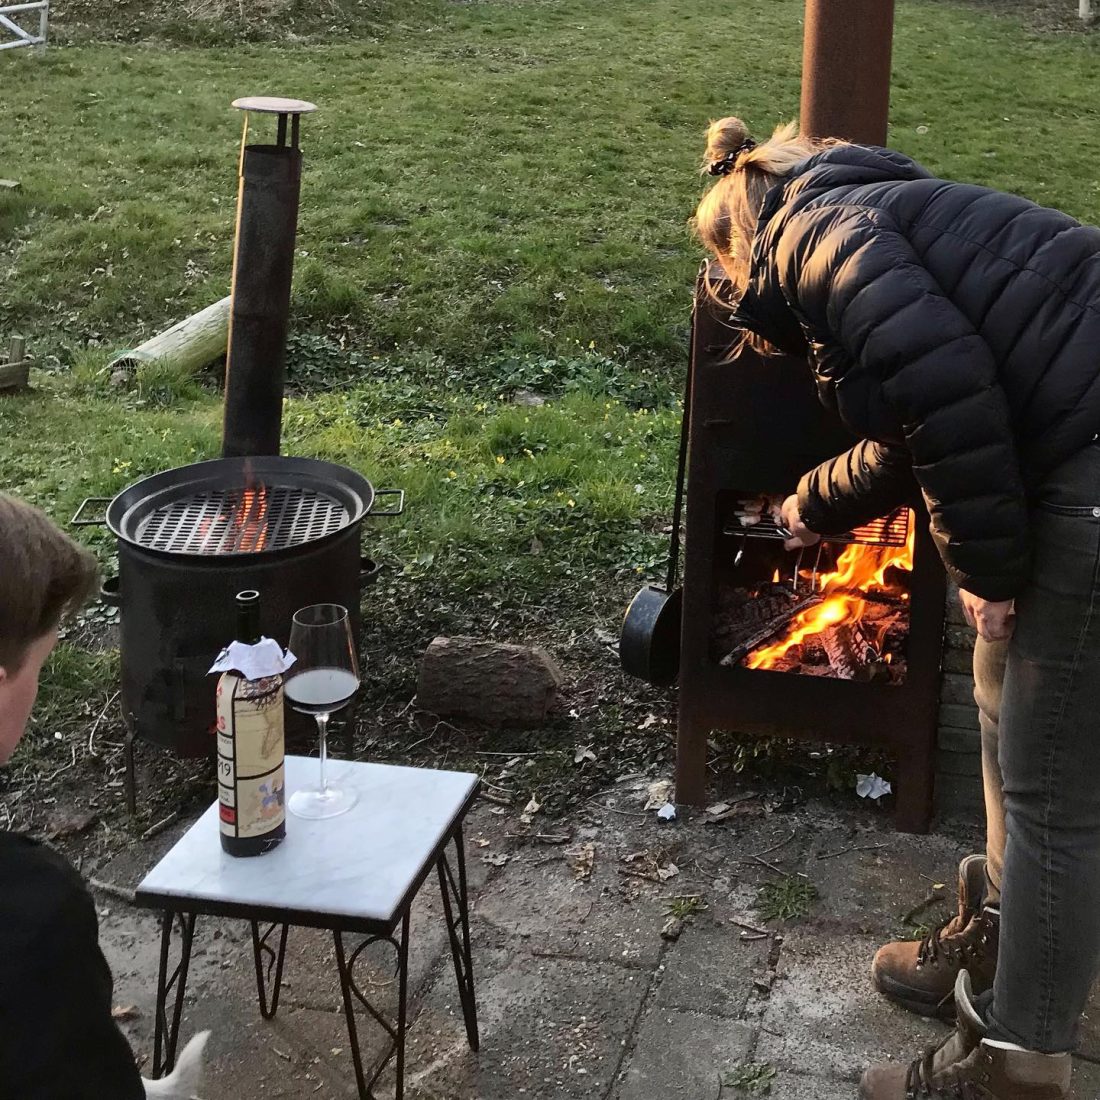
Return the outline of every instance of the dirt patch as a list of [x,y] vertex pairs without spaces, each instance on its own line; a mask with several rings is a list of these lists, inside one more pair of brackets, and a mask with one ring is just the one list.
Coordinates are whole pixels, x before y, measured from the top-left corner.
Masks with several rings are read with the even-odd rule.
[[1083,34],[1095,29],[1095,22],[1091,26],[1080,19],[1074,0],[933,0],[933,2],[955,7],[968,7],[986,14],[1013,19],[1031,30],[1042,33]]

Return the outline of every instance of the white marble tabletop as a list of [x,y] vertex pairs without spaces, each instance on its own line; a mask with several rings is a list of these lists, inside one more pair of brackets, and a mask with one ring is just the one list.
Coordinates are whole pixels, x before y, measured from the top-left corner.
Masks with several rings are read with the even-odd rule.
[[[142,881],[135,896],[141,905],[351,930],[391,928],[429,870],[439,848],[472,803],[479,781],[475,774],[333,760],[327,763],[332,784],[356,787],[360,799],[348,813],[324,820],[304,820],[287,813],[287,837],[275,850],[260,856],[244,858],[227,855],[220,846],[217,801],[207,810]],[[286,797],[296,789],[316,784],[319,764],[315,758],[286,757]]]

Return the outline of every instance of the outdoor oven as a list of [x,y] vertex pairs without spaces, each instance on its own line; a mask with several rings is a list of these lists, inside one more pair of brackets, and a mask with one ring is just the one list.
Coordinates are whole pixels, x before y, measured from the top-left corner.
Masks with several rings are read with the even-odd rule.
[[[694,805],[705,799],[707,738],[711,730],[887,748],[898,760],[897,824],[907,831],[925,831],[931,819],[946,579],[919,495],[892,515],[797,555],[786,550],[769,504],[791,493],[803,473],[856,442],[817,400],[811,373],[803,359],[762,358],[746,348],[731,361],[729,352],[738,332],[728,324],[729,312],[711,300],[700,277],[692,333],[685,557],[679,682],[680,692],[677,798]],[[725,286],[716,267],[710,274],[720,298]]]

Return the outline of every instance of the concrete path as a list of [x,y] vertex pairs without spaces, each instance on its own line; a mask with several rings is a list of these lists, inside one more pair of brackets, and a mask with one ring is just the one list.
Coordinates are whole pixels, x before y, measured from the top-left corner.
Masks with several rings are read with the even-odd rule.
[[[873,993],[866,974],[875,947],[904,930],[903,919],[940,882],[954,889],[954,867],[976,839],[972,832],[919,838],[894,833],[888,817],[809,804],[791,813],[767,813],[756,799],[721,825],[697,820],[664,825],[642,810],[645,782],[626,781],[567,822],[519,823],[518,812],[480,803],[468,824],[468,858],[475,901],[472,921],[482,1042],[479,1056],[467,1049],[438,896],[431,878],[415,908],[411,954],[411,1019],[406,1096],[411,1100],[596,1100],[702,1100],[767,1094],[780,1100],[852,1100],[863,1066],[879,1058],[909,1059],[944,1033],[941,1025],[896,1010]],[[330,935],[292,929],[280,1015],[268,1024],[258,1014],[247,925],[200,918],[182,1035],[213,1027],[206,1100],[309,1097],[319,1100],[356,1095]],[[116,1000],[135,1049],[150,1052],[158,935],[156,918],[101,893],[102,938],[116,975]],[[761,885],[770,882],[805,883],[819,895],[807,918],[767,922],[755,906]],[[97,878],[132,888],[179,831],[125,852],[97,872]],[[392,957],[381,948],[366,968],[379,1002],[392,1003]],[[1078,1061],[1075,1100],[1100,1096],[1100,1065]],[[1085,1025],[1084,1049],[1100,1056],[1100,998]],[[686,915],[678,940],[661,936],[672,909]]]

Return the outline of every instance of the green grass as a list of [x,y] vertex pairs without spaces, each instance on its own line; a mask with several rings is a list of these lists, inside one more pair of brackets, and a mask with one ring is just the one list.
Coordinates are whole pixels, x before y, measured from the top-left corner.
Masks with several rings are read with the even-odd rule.
[[[317,101],[322,109],[304,122],[305,173],[296,278],[296,324],[352,333],[360,350],[427,349],[467,363],[504,348],[560,354],[580,346],[668,364],[678,359],[691,277],[699,256],[685,225],[703,186],[694,170],[706,120],[735,108],[761,129],[797,113],[801,0],[632,4],[559,1],[450,5],[381,39],[302,45],[252,44],[183,50],[99,45],[53,50],[41,59],[17,51],[4,57],[5,110],[0,119],[5,174],[22,180],[22,194],[0,197],[0,227],[9,244],[0,261],[0,317],[66,361],[87,340],[123,345],[226,293],[230,261],[239,119],[227,104],[244,91],[267,88],[275,68],[280,88]],[[911,3],[899,10],[892,140],[945,173],[1021,190],[1089,219],[1100,213],[1096,173],[1098,108],[1089,91],[1097,53],[1093,36],[1035,38],[1009,22],[938,4]]]
[[[370,548],[389,568],[367,599],[369,673],[361,747],[378,757],[401,752],[395,718],[415,690],[415,657],[435,633],[458,632],[549,642],[576,681],[600,685],[569,701],[601,763],[573,769],[577,722],[567,714],[527,740],[547,750],[527,779],[542,791],[563,768],[590,784],[665,757],[630,709],[658,707],[658,694],[623,681],[593,628],[615,631],[624,601],[641,578],[660,576],[676,451],[683,357],[693,275],[701,255],[686,226],[704,184],[695,171],[705,122],[735,109],[760,131],[797,113],[802,0],[545,2],[392,3],[297,5],[288,24],[307,39],[263,41],[265,26],[168,26],[174,5],[130,1],[118,23],[146,41],[103,44],[107,22],[80,27],[92,0],[71,6],[63,33],[75,46],[0,54],[0,175],[22,181],[20,192],[0,191],[0,337],[24,331],[40,366],[34,394],[0,401],[0,467],[4,484],[64,520],[85,495],[110,495],[144,474],[218,454],[221,406],[213,377],[191,378],[159,363],[142,368],[126,386],[111,385],[108,356],[228,292],[240,119],[227,105],[239,94],[275,90],[315,100],[322,109],[302,123],[306,164],[296,266],[285,450],[343,461],[410,495],[405,517],[370,527]],[[899,5],[892,142],[945,174],[1018,190],[1089,220],[1100,218],[1094,35],[1036,37],[1017,24],[943,2]],[[78,727],[114,687],[114,661],[71,644],[50,668],[34,751],[69,753],[48,734]],[[86,529],[108,571],[113,544],[104,532]],[[519,388],[545,396],[536,408],[511,403]],[[167,47],[189,35],[211,45]]]
[[777,920],[790,921],[807,917],[819,895],[816,887],[797,876],[788,876],[777,881],[764,884],[759,891],[756,902],[757,909],[764,920]]

